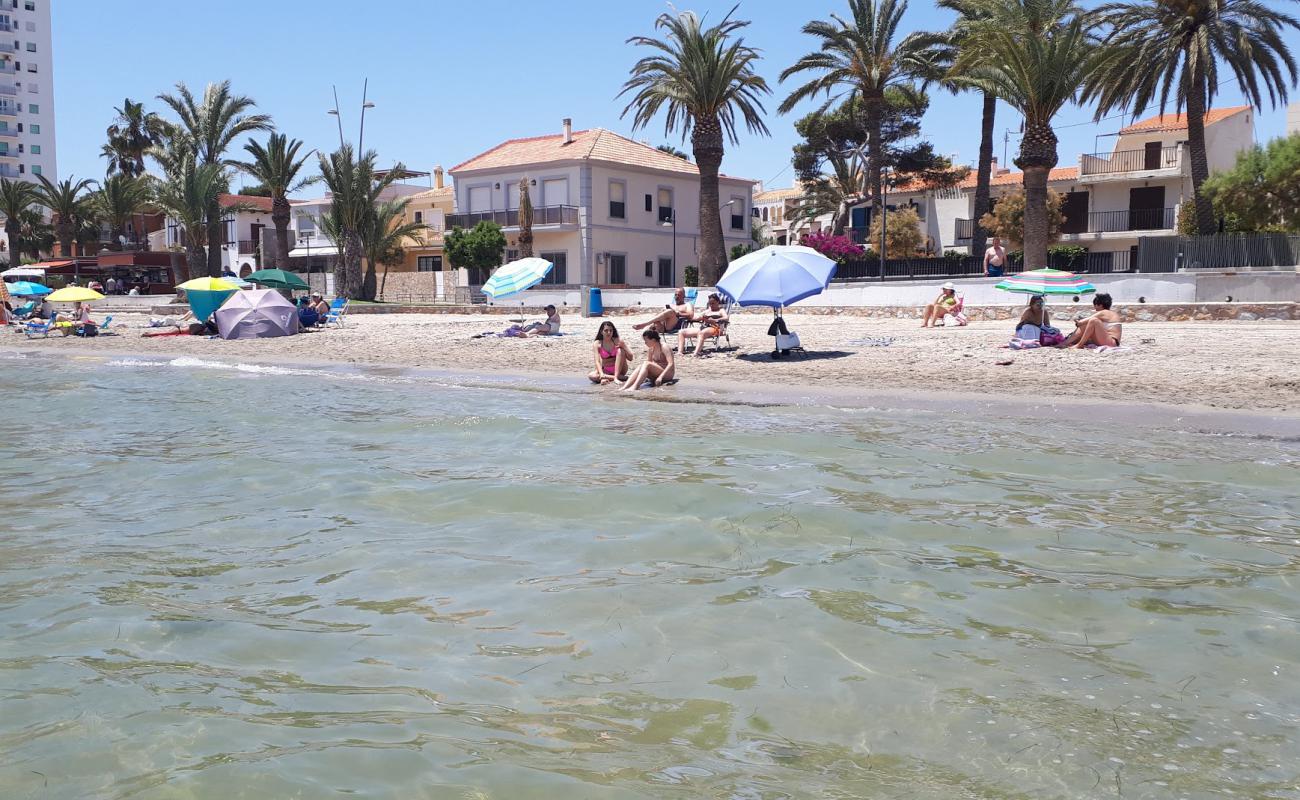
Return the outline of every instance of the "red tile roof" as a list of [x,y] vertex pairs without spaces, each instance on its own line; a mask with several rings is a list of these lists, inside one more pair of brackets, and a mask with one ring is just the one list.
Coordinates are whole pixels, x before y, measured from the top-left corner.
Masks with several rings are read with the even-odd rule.
[[272,198],[249,195],[242,195],[222,194],[219,199],[222,208],[229,208],[238,205],[250,206],[255,208],[260,211],[268,213],[272,212]]
[[[1019,186],[1023,180],[1023,173],[1018,171],[1009,171],[1004,173],[992,175],[990,181],[990,186]],[[1059,167],[1051,170],[1048,176],[1049,183],[1075,181],[1079,176],[1079,167]],[[928,187],[923,183],[917,181],[907,184],[890,188],[890,193],[907,193],[925,191]],[[977,182],[977,173],[973,170],[954,188],[965,189],[975,189]]]
[[676,157],[643,143],[632,140],[606,129],[596,128],[587,130],[573,131],[571,143],[565,144],[561,134],[508,140],[452,168],[450,173],[521,166],[559,161],[584,160],[634,165],[669,172],[698,175],[698,167],[688,160]]
[[[1186,113],[1162,114],[1135,122],[1119,131],[1120,135],[1135,133],[1159,132],[1185,130],[1187,126]],[[1211,109],[1205,114],[1205,124],[1210,125],[1237,114],[1248,111],[1251,107],[1242,105],[1234,107]]]

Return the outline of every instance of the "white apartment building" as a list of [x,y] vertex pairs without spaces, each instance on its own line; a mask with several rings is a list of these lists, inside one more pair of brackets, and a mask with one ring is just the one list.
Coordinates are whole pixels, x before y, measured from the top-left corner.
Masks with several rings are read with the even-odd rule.
[[[484,219],[501,225],[508,241],[506,262],[517,257],[519,182],[526,178],[533,211],[533,252],[555,264],[545,283],[553,285],[675,286],[683,284],[685,266],[698,266],[699,212],[699,174],[695,164],[602,128],[574,131],[566,118],[560,134],[509,140],[452,168],[457,213],[448,216],[447,227],[470,228]],[[719,180],[720,214],[725,248],[749,244],[753,181],[722,175]],[[466,275],[469,286],[483,283],[487,275]]]
[[0,0],[0,177],[36,182],[40,174],[54,181],[57,176],[53,84],[53,69],[50,0]]

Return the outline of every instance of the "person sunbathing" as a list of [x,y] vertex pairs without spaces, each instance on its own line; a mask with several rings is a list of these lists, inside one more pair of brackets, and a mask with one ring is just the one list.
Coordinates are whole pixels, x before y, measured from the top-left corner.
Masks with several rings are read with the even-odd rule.
[[699,329],[691,330],[681,329],[678,334],[678,352],[684,355],[686,351],[686,339],[697,339],[694,355],[702,358],[704,345],[707,339],[718,337],[722,334],[729,322],[729,315],[721,305],[721,297],[718,293],[709,294],[706,310],[699,313],[696,317],[704,326]]
[[560,335],[561,319],[555,305],[546,305],[545,310],[548,318],[543,322],[534,322],[522,327],[518,336],[525,338],[532,336]]
[[675,372],[675,364],[671,351],[663,345],[659,333],[654,330],[646,330],[641,333],[647,349],[645,361],[633,373],[620,389],[624,391],[633,391],[641,388],[644,383],[649,382],[654,386],[660,386],[673,379]]
[[1112,297],[1106,293],[1095,294],[1092,301],[1095,313],[1091,316],[1078,321],[1076,330],[1059,345],[1063,347],[1072,347],[1076,349],[1084,349],[1090,345],[1103,346],[1119,346],[1122,335],[1122,327],[1120,315],[1111,309]]
[[674,304],[665,304],[665,309],[649,321],[635,324],[632,328],[637,331],[645,329],[653,330],[660,334],[669,334],[678,332],[682,327],[695,319],[693,305],[687,301],[684,288],[677,288],[674,293]]
[[959,302],[956,296],[955,285],[951,282],[946,282],[941,288],[940,294],[935,301],[927,305],[924,310],[922,327],[935,327],[939,321],[948,315],[955,315],[959,309]]
[[595,360],[595,369],[587,375],[592,382],[601,385],[617,381],[623,382],[627,380],[627,368],[634,356],[630,348],[620,337],[616,328],[611,321],[603,321],[599,328],[592,348]]
[[98,332],[98,324],[93,321],[90,316],[90,307],[89,303],[77,301],[74,308],[73,321],[66,325],[60,324],[60,329],[65,337],[74,334],[85,336],[95,336]]

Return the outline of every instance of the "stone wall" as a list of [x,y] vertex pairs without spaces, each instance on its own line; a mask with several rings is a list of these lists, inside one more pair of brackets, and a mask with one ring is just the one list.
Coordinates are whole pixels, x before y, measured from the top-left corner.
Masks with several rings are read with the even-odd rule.
[[[377,299],[385,303],[428,304],[442,302],[452,299],[454,278],[451,272],[390,272],[385,281],[381,272],[377,276],[376,286],[383,285],[383,292],[378,295]],[[437,281],[439,275],[444,276],[444,292],[446,296],[439,295]]]

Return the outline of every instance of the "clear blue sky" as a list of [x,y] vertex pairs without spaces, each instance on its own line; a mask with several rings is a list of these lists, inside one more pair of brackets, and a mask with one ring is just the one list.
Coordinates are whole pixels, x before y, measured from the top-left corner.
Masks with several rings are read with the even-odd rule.
[[[368,77],[374,108],[366,114],[365,144],[387,165],[399,160],[414,169],[448,168],[507,138],[558,133],[561,117],[573,117],[575,128],[602,127],[633,136],[616,95],[639,51],[624,42],[630,35],[653,34],[653,20],[669,6],[660,0],[568,0],[561,2],[379,0],[363,3],[326,0],[225,0],[217,4],[170,0],[132,0],[106,5],[96,0],[48,0],[53,3],[58,159],[60,176],[102,177],[104,162],[98,155],[114,109],[125,96],[159,109],[155,96],[182,79],[198,93],[206,82],[229,78],[235,90],[252,96],[282,131],[317,148],[334,148],[338,140],[330,85],[338,84],[346,135],[355,141],[363,77]],[[770,138],[743,133],[738,145],[728,147],[723,172],[764,181],[769,187],[791,185],[790,152],[797,138],[792,125],[800,114],[778,115],[774,109],[790,89],[777,83],[780,71],[813,46],[799,30],[806,20],[846,9],[840,1],[744,0],[736,14],[753,22],[744,35],[763,52],[761,71],[774,90],[766,105]],[[923,129],[938,151],[970,163],[977,155],[980,110],[975,98],[935,92]],[[1095,136],[1118,130],[1120,119],[1093,124],[1090,109],[1069,108],[1057,118],[1062,166],[1076,163],[1077,153],[1094,151]],[[938,29],[948,24],[948,13],[914,0],[904,23],[910,29]],[[1284,133],[1284,109],[1257,114],[1256,139],[1261,142]],[[680,0],[677,7],[722,16],[734,1]],[[999,109],[997,155],[1002,156],[1002,131],[1013,130],[1009,151],[1014,155],[1017,118],[1005,105]],[[658,144],[669,141],[658,124],[634,136]],[[1238,105],[1241,94],[1228,84],[1215,105]]]

